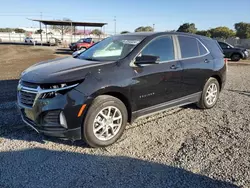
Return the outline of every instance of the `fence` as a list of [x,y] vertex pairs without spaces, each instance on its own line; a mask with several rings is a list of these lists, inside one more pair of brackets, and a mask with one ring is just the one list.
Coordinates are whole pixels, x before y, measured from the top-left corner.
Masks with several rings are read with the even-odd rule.
[[[8,33],[0,32],[0,41],[5,42],[24,42],[24,40],[26,36],[26,34],[22,33]],[[108,36],[106,35],[99,36],[93,35],[67,35],[67,34],[63,36],[63,42],[70,43],[70,42],[74,42],[82,38],[86,38],[88,37],[95,38],[96,40],[100,39],[105,38]],[[61,40],[62,36],[60,35],[56,35],[48,34],[46,39],[46,34],[42,34],[42,41],[40,34],[32,34],[30,37],[34,38],[37,42],[47,42],[47,38],[49,42],[50,37],[51,38],[56,38],[60,40]]]
[[218,40],[226,42],[234,46],[239,47],[250,49],[250,39],[240,39],[230,38],[228,39],[218,39]]

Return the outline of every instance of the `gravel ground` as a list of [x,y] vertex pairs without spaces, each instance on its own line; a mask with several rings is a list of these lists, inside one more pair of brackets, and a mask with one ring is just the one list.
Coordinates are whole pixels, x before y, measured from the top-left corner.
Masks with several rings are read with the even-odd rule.
[[[27,54],[14,61],[21,63],[20,67],[14,67],[10,69],[2,69],[2,64],[9,63],[1,57],[0,82],[0,162],[0,187],[89,187],[190,187],[250,187],[250,108],[250,66],[229,66],[228,80],[225,88],[216,107],[212,109],[203,111],[198,109],[193,105],[175,109],[139,120],[128,126],[123,136],[118,143],[103,149],[95,149],[89,148],[81,141],[76,142],[64,141],[46,137],[39,135],[21,122],[15,106],[16,95],[17,73],[21,72],[23,66],[28,66],[34,62],[27,60]],[[46,48],[42,57],[38,51],[31,50],[26,53],[37,54],[39,58],[51,58],[56,56]],[[30,63],[23,65],[26,60]],[[2,52],[0,46],[0,57]]]

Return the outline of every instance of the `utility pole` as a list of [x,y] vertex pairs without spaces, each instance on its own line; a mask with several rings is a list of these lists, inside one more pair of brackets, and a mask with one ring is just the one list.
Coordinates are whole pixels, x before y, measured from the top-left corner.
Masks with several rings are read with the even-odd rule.
[[[40,22],[40,32],[41,30],[40,35],[41,45],[42,47],[42,33],[41,20]],[[40,12],[40,18],[42,21],[42,12]]]
[[116,16],[114,16],[114,33],[116,36]]

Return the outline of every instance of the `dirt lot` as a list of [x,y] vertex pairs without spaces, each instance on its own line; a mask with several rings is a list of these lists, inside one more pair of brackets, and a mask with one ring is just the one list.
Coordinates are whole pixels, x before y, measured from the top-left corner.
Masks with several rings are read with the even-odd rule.
[[140,120],[128,126],[123,136],[118,143],[104,149],[96,149],[88,148],[83,142],[79,141],[74,143],[45,137],[38,134],[23,124],[15,107],[17,79],[22,70],[36,62],[57,57],[54,51],[48,48],[13,46],[0,46],[0,158],[0,187],[106,187],[212,187],[250,187],[250,74],[250,65],[229,66],[228,79],[225,89],[221,94],[219,102],[214,109],[203,111],[198,109],[193,105],[175,109]]

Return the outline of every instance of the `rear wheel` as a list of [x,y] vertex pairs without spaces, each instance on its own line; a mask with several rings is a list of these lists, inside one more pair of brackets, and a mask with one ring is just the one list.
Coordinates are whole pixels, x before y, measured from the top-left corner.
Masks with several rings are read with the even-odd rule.
[[235,55],[234,53],[231,57],[231,60],[234,61],[240,61],[241,57],[241,55],[237,53]]
[[209,109],[215,106],[217,102],[219,96],[220,90],[220,86],[217,80],[217,79],[210,77],[212,78],[209,78],[204,87],[202,93],[200,100],[197,105],[200,108],[205,109]]
[[89,145],[93,147],[105,147],[112,144],[118,140],[121,136],[124,130],[127,123],[127,119],[128,117],[126,108],[122,101],[114,97],[107,95],[101,95],[94,100],[88,111],[84,122],[83,129],[83,135],[85,142]]

